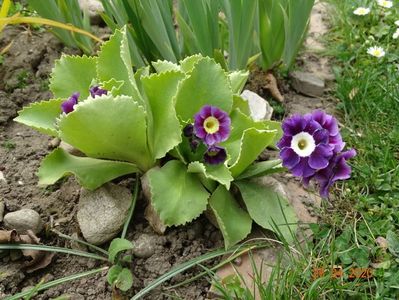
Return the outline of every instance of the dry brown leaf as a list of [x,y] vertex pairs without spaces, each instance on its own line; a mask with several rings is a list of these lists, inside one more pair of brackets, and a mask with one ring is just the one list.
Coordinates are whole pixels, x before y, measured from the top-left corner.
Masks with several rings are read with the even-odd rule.
[[284,102],[284,98],[280,92],[278,88],[277,80],[271,72],[267,72],[265,76],[265,82],[266,80],[265,88],[268,89],[272,97],[280,102]]
[[[55,253],[45,251],[35,250],[21,250],[23,255],[27,260],[24,265],[24,268],[27,273],[31,273],[37,270],[44,268],[50,264]],[[40,239],[30,230],[27,231],[28,234],[20,235],[14,230],[9,231],[1,230],[0,233],[0,243],[8,243],[29,244],[40,245]]]

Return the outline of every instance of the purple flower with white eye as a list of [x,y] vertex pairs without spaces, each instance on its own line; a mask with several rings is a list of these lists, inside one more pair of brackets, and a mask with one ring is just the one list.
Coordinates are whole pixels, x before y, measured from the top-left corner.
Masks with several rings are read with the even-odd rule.
[[329,165],[325,168],[317,172],[314,177],[319,184],[320,191],[320,195],[325,198],[328,198],[329,194],[329,190],[332,185],[338,180],[345,180],[350,178],[351,172],[351,168],[346,162],[348,159],[353,158],[356,154],[356,150],[352,149],[335,155],[331,158]]
[[227,158],[227,154],[225,148],[213,145],[214,146],[210,146],[207,151],[204,155],[204,161],[209,164],[215,165],[223,163],[226,159]]
[[197,137],[203,140],[206,145],[211,146],[224,141],[228,139],[230,132],[231,120],[227,113],[217,107],[206,105],[194,116],[194,132]]
[[74,92],[71,97],[66,100],[61,104],[61,108],[64,113],[67,114],[73,111],[74,109],[74,104],[75,106],[78,102],[78,99],[80,95],[80,93],[78,92]]
[[325,129],[329,132],[329,144],[334,147],[334,152],[337,153],[343,150],[345,144],[342,139],[341,135],[339,131],[338,124],[337,120],[332,116],[322,111],[318,110],[317,110],[313,112],[312,111],[311,115],[313,119],[317,122]]
[[94,86],[89,89],[92,99],[93,98],[95,98],[97,96],[107,95],[108,91],[99,87],[100,86]]
[[329,145],[329,132],[325,129],[308,114],[304,116],[299,115],[295,115],[283,122],[282,127],[284,132],[283,136],[277,145],[280,149],[280,156],[283,162],[283,166],[287,167],[291,171],[294,176],[305,177],[309,177],[315,174],[317,170],[323,169],[327,167],[333,154],[333,147]]

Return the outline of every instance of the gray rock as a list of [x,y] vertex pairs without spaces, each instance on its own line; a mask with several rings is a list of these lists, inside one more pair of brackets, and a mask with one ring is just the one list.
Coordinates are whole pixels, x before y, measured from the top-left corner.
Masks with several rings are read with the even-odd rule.
[[99,188],[94,191],[90,191],[82,189],[80,196],[77,217],[80,228],[85,239],[90,243],[97,245],[101,244],[115,237],[121,229],[128,214],[128,211],[131,204],[131,192],[126,188],[108,183]]
[[30,209],[22,209],[17,211],[8,213],[4,217],[4,223],[5,227],[11,229],[15,229],[19,233],[24,233],[28,230],[32,230],[36,234],[40,232],[43,228],[43,224],[39,214],[35,211]]
[[157,237],[153,235],[147,234],[142,234],[134,241],[133,242],[134,247],[133,249],[133,253],[136,257],[143,258],[147,258],[152,256],[155,252]]
[[308,96],[317,97],[322,96],[324,92],[325,86],[325,82],[321,79],[311,73],[295,71],[290,74],[293,88],[298,92]]
[[0,202],[0,222],[4,221],[3,220],[4,213],[5,209],[5,205],[3,201],[1,199]]
[[81,9],[87,11],[89,15],[91,22],[91,24],[96,24],[96,25],[100,24],[100,23],[102,19],[100,15],[99,14],[104,12],[104,8],[100,0],[78,0]]
[[265,99],[261,97],[256,93],[253,92],[249,90],[244,90],[241,95],[241,97],[248,101],[249,108],[250,110],[251,116],[255,121],[270,120],[273,112],[273,108],[271,106]]

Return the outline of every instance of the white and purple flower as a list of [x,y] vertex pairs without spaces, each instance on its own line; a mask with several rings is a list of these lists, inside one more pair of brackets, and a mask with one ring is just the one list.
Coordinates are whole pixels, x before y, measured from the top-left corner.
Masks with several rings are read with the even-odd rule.
[[224,141],[227,140],[230,134],[231,126],[231,120],[227,113],[220,109],[214,106],[206,105],[194,116],[194,132],[197,137],[204,141],[205,145],[211,146]]
[[295,115],[283,122],[282,126],[284,134],[277,145],[280,149],[280,156],[283,162],[283,166],[287,167],[291,171],[294,176],[302,177],[304,185],[308,185],[309,181],[314,178],[319,183],[321,196],[328,199],[328,191],[335,181],[340,180],[348,179],[351,173],[351,169],[345,162],[356,155],[355,150],[350,150],[345,152],[341,152],[345,145],[340,134],[337,121],[334,117],[318,110],[303,116],[299,115]]

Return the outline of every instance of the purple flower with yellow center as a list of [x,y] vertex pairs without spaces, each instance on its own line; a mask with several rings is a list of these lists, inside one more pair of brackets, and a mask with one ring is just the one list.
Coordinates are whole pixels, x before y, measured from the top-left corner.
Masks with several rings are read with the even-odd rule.
[[325,112],[319,110],[315,110],[317,111],[312,112],[311,117],[317,122],[325,129],[329,132],[329,144],[334,147],[334,152],[337,153],[343,150],[345,144],[342,139],[341,135],[339,131],[338,124],[337,120],[331,115],[325,113]]
[[231,120],[227,113],[217,107],[206,105],[194,116],[194,132],[197,137],[203,140],[206,145],[211,146],[224,141],[228,139],[230,132]]
[[94,86],[89,89],[92,99],[93,98],[95,98],[97,96],[107,95],[108,91],[99,87],[100,86]]
[[212,145],[214,146],[210,146],[207,151],[204,155],[204,160],[206,163],[215,165],[223,163],[226,159],[227,158],[227,154],[225,148],[218,146]]
[[80,95],[80,93],[78,92],[74,92],[71,97],[66,100],[61,104],[61,108],[64,113],[67,114],[73,111],[74,109],[74,104],[75,106],[78,102],[78,99]]
[[329,165],[329,161],[333,154],[333,147],[329,143],[329,132],[325,129],[308,114],[304,116],[299,115],[295,115],[283,122],[282,126],[284,134],[283,136],[277,145],[280,149],[280,156],[283,162],[283,166],[287,167],[291,171],[294,176],[305,177],[309,177],[315,174],[317,170],[324,169]]
[[[329,189],[336,181],[349,179],[351,174],[351,168],[346,161],[356,155],[356,151],[353,149],[341,153],[336,154],[330,159],[330,163],[327,167],[323,169],[318,171],[314,176],[319,185],[320,191],[320,195],[324,198],[329,198]],[[305,184],[308,184],[311,178],[304,178]]]

